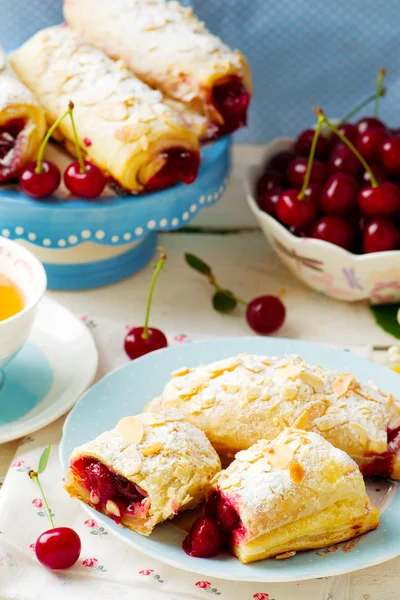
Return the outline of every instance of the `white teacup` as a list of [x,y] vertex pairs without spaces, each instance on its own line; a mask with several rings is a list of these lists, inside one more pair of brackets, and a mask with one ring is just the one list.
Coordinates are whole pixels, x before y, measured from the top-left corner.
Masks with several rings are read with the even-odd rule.
[[27,250],[15,242],[0,236],[0,273],[12,281],[22,293],[24,298],[24,306],[22,310],[13,316],[0,322],[0,371],[16,356],[25,343],[31,331],[38,305],[45,292],[47,284],[47,279],[45,271],[39,260]]

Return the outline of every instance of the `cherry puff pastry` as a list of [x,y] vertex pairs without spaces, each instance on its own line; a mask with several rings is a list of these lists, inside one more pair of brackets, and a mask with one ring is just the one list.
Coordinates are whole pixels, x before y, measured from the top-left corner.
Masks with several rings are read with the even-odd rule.
[[[131,73],[122,62],[114,62],[100,51],[84,43],[75,32],[64,26],[58,26],[40,31],[13,53],[11,58],[13,67],[23,81],[34,93],[46,111],[47,120],[51,125],[68,107],[69,101],[73,101],[75,106],[74,115],[80,145],[85,155],[124,188],[134,192],[149,191],[164,188],[179,182],[192,183],[196,178],[200,159],[198,139],[178,113],[164,102],[161,92],[153,90]],[[61,140],[71,153],[75,153],[74,137],[70,119],[64,119],[57,130],[62,136]]]
[[205,499],[212,479],[221,467],[219,458],[203,432],[185,421],[178,411],[170,410],[155,415],[148,413],[121,419],[113,430],[105,432],[95,439],[75,449],[71,455],[67,480],[65,487],[70,495],[79,499],[132,530],[144,535],[149,535],[157,524],[172,518],[180,511],[193,508]]
[[193,15],[192,9],[181,6],[178,2],[160,0],[75,0],[64,0],[64,14],[66,22],[91,44],[99,48],[113,58],[124,60],[134,73],[151,86],[160,90],[168,96],[187,104],[207,117],[208,125],[207,137],[214,137],[231,132],[245,124],[252,89],[250,70],[244,57],[239,51],[230,49],[217,37],[210,33],[202,22]]
[[[231,549],[243,564],[271,557],[286,558],[300,550],[315,549],[350,539],[376,528],[379,524],[379,511],[369,500],[366,494],[363,478],[355,462],[344,452],[335,448],[318,434],[287,427],[273,442],[261,440],[247,450],[238,453],[233,463],[225,470],[216,475],[206,511],[209,517],[218,521],[223,533],[227,538]],[[189,535],[185,543],[197,544]]]
[[364,474],[400,479],[400,405],[391,394],[385,394],[376,385],[360,383],[352,373],[340,373],[318,365],[308,365],[300,356],[288,356],[283,358],[249,355],[240,355],[236,357],[193,369],[184,368],[174,373],[172,379],[164,389],[161,397],[153,403],[166,407],[174,407],[180,410],[190,422],[204,431],[216,450],[221,454],[233,455],[237,452],[248,448],[260,439],[274,439],[285,426],[294,426],[319,433],[335,446],[350,455],[359,465]]
[[22,83],[17,77],[8,61],[4,52],[0,47],[0,184],[15,178],[25,163],[35,158],[46,129],[46,121],[44,113],[34,96]]

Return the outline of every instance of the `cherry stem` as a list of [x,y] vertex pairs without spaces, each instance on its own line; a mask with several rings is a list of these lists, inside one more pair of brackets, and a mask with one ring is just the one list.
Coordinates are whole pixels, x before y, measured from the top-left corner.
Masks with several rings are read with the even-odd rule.
[[353,109],[346,114],[338,123],[339,126],[350,119],[356,114],[360,111],[366,106],[373,101],[375,101],[379,98],[384,96],[386,92],[385,88],[382,87],[379,92],[376,92],[365,99],[361,102]]
[[42,499],[44,503],[46,509],[47,515],[53,530],[55,527],[51,514],[51,512],[45,495],[40,482],[38,473],[36,471],[30,470],[29,473],[30,478],[34,480],[36,483],[40,491]]
[[157,264],[151,281],[146,311],[145,322],[143,331],[141,335],[142,339],[146,340],[149,338],[148,327],[150,312],[151,305],[152,301],[153,293],[156,281],[160,272],[163,267],[167,257],[166,253],[164,248],[159,247],[160,254],[160,258]]
[[372,171],[369,166],[365,160],[356,148],[349,139],[340,132],[325,116],[322,110],[319,108],[313,107],[319,119],[322,117],[322,121],[330,128],[332,132],[336,134],[339,138],[355,155],[359,160],[363,166],[366,171],[369,175],[372,187],[375,188],[379,185]]
[[378,117],[379,113],[380,100],[382,88],[383,81],[385,77],[386,73],[386,69],[382,67],[379,71],[376,81],[376,93],[375,106],[374,113],[375,117]]
[[220,292],[226,295],[230,295],[232,299],[233,299],[237,302],[247,306],[248,304],[249,303],[242,299],[232,292],[221,287],[217,282],[215,277],[213,273],[211,272],[207,277],[211,285],[215,288],[217,292]]
[[309,184],[311,173],[312,166],[315,154],[317,144],[320,133],[324,120],[322,116],[318,115],[318,121],[313,138],[312,142],[306,170],[305,176],[302,187],[299,194],[297,195],[298,200],[303,200],[306,191]]
[[73,114],[74,105],[71,100],[69,103],[69,110],[68,112],[70,116],[72,129],[73,131],[76,153],[78,161],[80,168],[80,173],[86,173],[87,169],[84,163],[79,143],[79,139],[77,133],[75,122]]
[[44,152],[46,146],[50,138],[55,130],[59,125],[64,118],[70,113],[70,108],[68,108],[53,124],[48,130],[42,142],[38,152],[37,158],[37,162],[36,166],[35,171],[38,174],[42,173],[42,164]]

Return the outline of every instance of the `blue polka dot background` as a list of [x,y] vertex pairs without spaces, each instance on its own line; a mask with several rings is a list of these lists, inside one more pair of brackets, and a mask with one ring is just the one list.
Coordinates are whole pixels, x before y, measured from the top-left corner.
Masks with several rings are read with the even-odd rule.
[[[184,4],[193,6],[195,13],[204,20],[209,28],[231,46],[240,48],[249,60],[252,69],[254,82],[254,97],[250,112],[249,127],[236,134],[237,141],[263,143],[279,135],[293,136],[314,122],[313,105],[321,106],[330,117],[340,117],[375,89],[375,77],[380,67],[386,67],[388,71],[386,82],[388,93],[382,104],[382,118],[395,128],[400,125],[397,108],[400,104],[399,45],[399,0],[184,0]],[[0,0],[1,15],[0,28],[0,41],[7,49],[17,46],[39,29],[62,21],[62,0]]]

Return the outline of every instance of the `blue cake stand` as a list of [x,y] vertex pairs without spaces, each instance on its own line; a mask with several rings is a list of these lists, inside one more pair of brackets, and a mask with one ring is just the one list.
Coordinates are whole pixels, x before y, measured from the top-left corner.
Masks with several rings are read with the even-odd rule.
[[31,200],[16,189],[6,188],[0,191],[0,235],[19,240],[30,248],[43,263],[47,273],[49,289],[68,290],[88,289],[113,283],[138,271],[151,260],[157,245],[157,232],[176,230],[190,223],[200,209],[216,203],[224,193],[228,181],[231,159],[231,139],[227,137],[202,148],[202,161],[197,180],[190,186],[180,184],[169,189],[141,196],[111,197],[102,198],[95,202],[88,202],[77,199],[63,200],[53,197],[41,202]]

